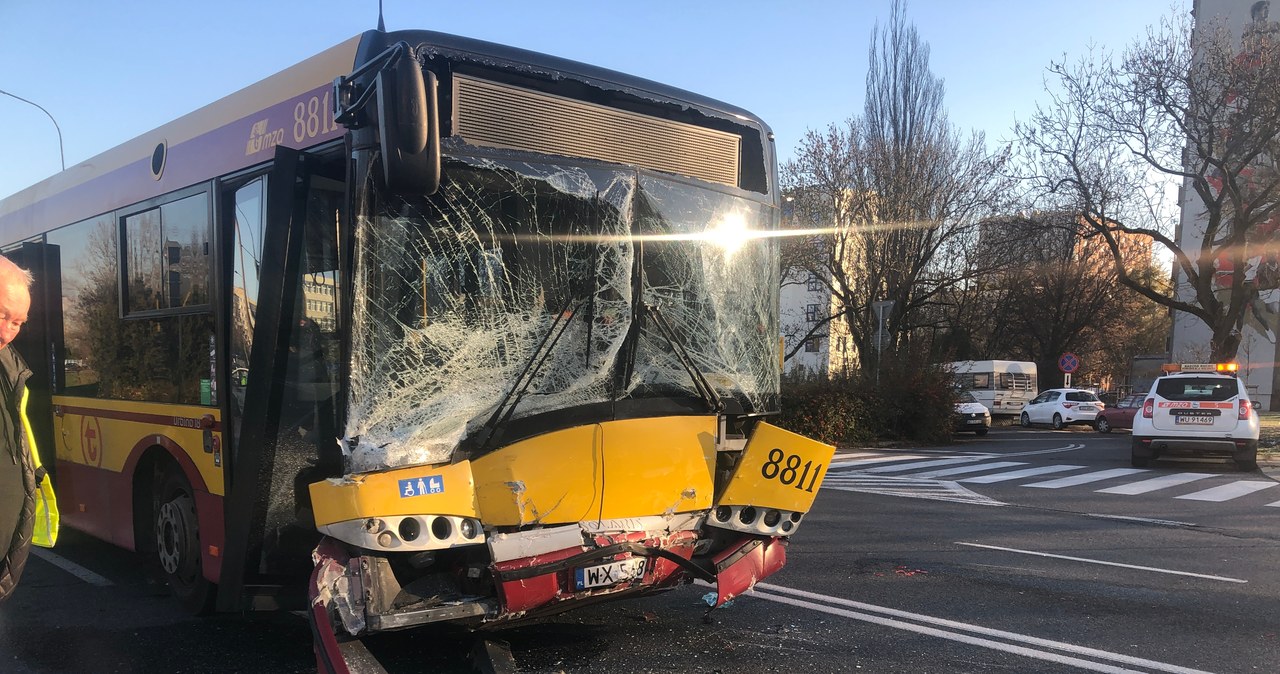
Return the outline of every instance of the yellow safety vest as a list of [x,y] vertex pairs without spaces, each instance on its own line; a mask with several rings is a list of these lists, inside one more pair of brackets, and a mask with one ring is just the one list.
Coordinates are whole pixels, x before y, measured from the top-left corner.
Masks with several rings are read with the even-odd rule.
[[38,546],[49,548],[55,546],[60,526],[59,513],[54,490],[51,481],[43,471],[32,430],[26,414],[29,391],[25,386],[19,409],[22,425],[29,445],[33,471],[36,473],[37,479],[35,519],[32,536],[32,543]]

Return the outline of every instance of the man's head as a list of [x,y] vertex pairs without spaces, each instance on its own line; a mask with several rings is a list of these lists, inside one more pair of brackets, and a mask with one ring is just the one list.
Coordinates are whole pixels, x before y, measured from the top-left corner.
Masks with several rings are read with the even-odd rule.
[[30,272],[19,267],[7,258],[0,256],[0,349],[5,348],[17,335],[27,320],[31,302],[30,293],[33,278]]

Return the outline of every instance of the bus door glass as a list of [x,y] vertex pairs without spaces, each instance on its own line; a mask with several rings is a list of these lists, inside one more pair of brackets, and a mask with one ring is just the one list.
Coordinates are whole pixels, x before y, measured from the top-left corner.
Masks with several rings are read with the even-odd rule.
[[[308,483],[343,472],[337,440],[335,405],[339,379],[339,287],[337,235],[345,192],[342,162],[310,156],[279,163],[272,172],[230,187],[224,206],[224,222],[230,232],[228,349],[233,484],[227,504],[227,554],[219,603],[229,608],[238,602],[243,585],[272,584],[311,570],[309,554],[318,539],[310,512]],[[243,574],[243,578],[228,578],[228,572]]]

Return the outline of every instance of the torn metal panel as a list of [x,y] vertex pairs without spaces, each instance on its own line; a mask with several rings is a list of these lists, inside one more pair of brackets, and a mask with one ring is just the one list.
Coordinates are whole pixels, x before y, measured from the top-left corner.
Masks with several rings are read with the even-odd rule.
[[679,531],[690,531],[699,529],[706,515],[692,513],[681,513],[668,516],[655,516],[615,519],[582,521],[579,525],[585,534],[595,534],[634,531],[657,533],[673,533]]
[[721,606],[743,593],[752,589],[757,582],[781,570],[786,561],[786,540],[775,538],[770,539],[750,538],[742,541],[739,545],[731,546],[715,557],[717,592],[714,607]]
[[578,525],[556,526],[512,533],[494,533],[489,535],[488,540],[491,556],[495,563],[547,554],[555,551],[583,545],[582,532]]

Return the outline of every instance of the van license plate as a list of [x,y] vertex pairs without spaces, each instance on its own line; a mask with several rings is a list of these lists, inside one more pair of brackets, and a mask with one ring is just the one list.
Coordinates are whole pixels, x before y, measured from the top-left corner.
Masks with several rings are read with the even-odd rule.
[[579,590],[612,585],[623,581],[641,577],[644,573],[646,558],[636,557],[611,563],[575,569],[575,587]]
[[1175,418],[1175,424],[1192,425],[1212,425],[1214,422],[1214,417],[1206,416],[1198,416],[1180,415]]

